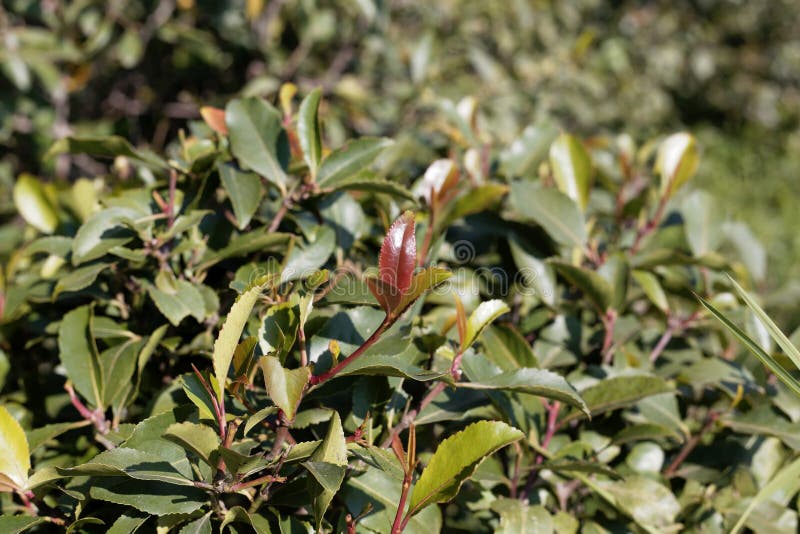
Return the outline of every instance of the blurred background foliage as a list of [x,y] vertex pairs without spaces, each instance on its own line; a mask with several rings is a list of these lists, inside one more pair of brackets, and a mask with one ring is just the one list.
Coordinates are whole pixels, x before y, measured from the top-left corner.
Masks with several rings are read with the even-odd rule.
[[[0,205],[6,219],[13,213],[10,191],[14,178],[24,171],[61,180],[102,172],[95,161],[83,156],[43,157],[54,140],[69,134],[94,135],[118,134],[157,151],[206,104],[220,105],[237,94],[266,96],[274,101],[281,82],[294,81],[303,93],[318,85],[326,91],[326,131],[334,146],[348,135],[392,135],[407,143],[421,165],[454,134],[442,120],[466,94],[475,97],[483,119],[510,144],[530,123],[549,123],[584,136],[625,131],[638,140],[659,132],[688,128],[698,135],[703,154],[697,182],[716,196],[728,215],[747,222],[767,248],[770,261],[765,288],[774,292],[770,304],[788,318],[800,291],[790,281],[800,278],[800,238],[795,230],[794,200],[799,198],[800,128],[800,4],[794,0],[751,2],[730,0],[620,1],[579,0],[574,2],[453,0],[430,2],[403,0],[246,0],[222,2],[195,0],[4,0],[0,12]],[[14,247],[15,239],[0,239],[1,247]]]

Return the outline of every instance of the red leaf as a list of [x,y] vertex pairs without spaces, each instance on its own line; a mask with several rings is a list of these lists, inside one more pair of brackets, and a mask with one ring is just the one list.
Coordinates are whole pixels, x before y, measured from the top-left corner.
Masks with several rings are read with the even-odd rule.
[[366,281],[369,289],[380,305],[388,314],[397,308],[401,300],[402,295],[397,287],[378,278],[367,278]]
[[224,110],[209,106],[204,106],[200,108],[200,113],[203,119],[212,130],[222,135],[228,135],[228,131],[225,119],[225,112]]
[[379,259],[379,277],[385,283],[397,288],[401,295],[405,293],[411,284],[414,270],[416,266],[416,243],[414,217],[413,212],[407,211],[396,220],[388,230],[381,249]]

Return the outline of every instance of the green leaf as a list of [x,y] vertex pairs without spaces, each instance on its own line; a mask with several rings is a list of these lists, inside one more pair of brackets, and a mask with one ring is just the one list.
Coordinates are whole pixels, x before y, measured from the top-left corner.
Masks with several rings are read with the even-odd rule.
[[671,135],[660,144],[655,164],[655,171],[660,174],[661,182],[660,191],[663,196],[669,197],[693,176],[698,166],[699,158],[694,137],[687,133],[682,132]]
[[7,534],[19,534],[33,527],[45,522],[44,518],[22,515],[13,516],[9,515],[2,515],[0,518],[0,532]]
[[566,280],[583,292],[588,299],[592,302],[599,312],[604,313],[614,302],[614,289],[605,278],[596,272],[558,260],[549,260],[548,263],[554,267],[559,274],[563,276]]
[[159,310],[173,326],[178,326],[185,317],[192,315],[198,322],[202,322],[205,315],[205,306],[203,297],[196,285],[186,280],[179,279],[174,281],[174,287],[168,292],[148,283],[145,286],[150,297]]
[[70,468],[57,468],[60,474],[67,477],[86,476],[104,477],[125,476],[138,480],[149,481],[156,481],[169,485],[193,486],[193,482],[182,475],[167,461],[157,455],[131,448],[119,447],[101,453],[86,463]]
[[170,425],[164,434],[164,438],[176,443],[195,454],[208,465],[214,467],[212,455],[221,444],[220,439],[215,431],[206,425],[189,422],[182,422]]
[[334,411],[331,417],[326,435],[307,462],[302,464],[314,478],[309,483],[315,518],[318,529],[321,524],[323,517],[333,498],[338,491],[343,481],[347,464],[347,446],[339,413]]
[[[349,512],[355,516],[360,513],[368,505],[372,505],[373,511],[359,521],[359,525],[366,529],[378,532],[388,533],[396,512],[400,498],[401,483],[386,473],[378,469],[368,469],[357,476],[349,477],[342,492]],[[428,534],[442,531],[442,519],[439,507],[431,506],[411,517],[405,529],[403,534]]]
[[264,356],[259,360],[264,376],[267,392],[275,405],[283,411],[289,421],[294,419],[299,402],[307,385],[311,375],[310,367],[306,366],[294,370],[285,369],[278,358],[271,356]]
[[205,492],[192,486],[181,486],[150,480],[138,480],[120,477],[107,477],[94,480],[89,490],[90,496],[95,499],[133,507],[138,510],[152,515],[161,516],[176,514],[191,514],[207,503],[207,496]]
[[31,452],[34,452],[49,441],[70,430],[86,426],[91,423],[85,420],[81,421],[51,424],[35,429],[26,432],[27,441]]
[[450,501],[457,493],[462,483],[470,477],[485,458],[497,450],[524,437],[522,432],[500,421],[479,421],[468,426],[463,430],[449,437],[440,443],[413,489],[409,504],[409,515],[413,515],[430,504]]
[[247,227],[259,207],[264,194],[260,178],[255,174],[241,171],[229,163],[218,163],[217,168],[220,176],[220,180],[232,205],[238,228],[242,230]]
[[140,213],[129,208],[111,207],[95,213],[81,225],[76,234],[72,244],[72,263],[76,266],[103,256],[116,247],[124,245],[134,238],[134,233],[129,227]]
[[281,276],[281,283],[309,277],[324,265],[336,247],[336,235],[335,230],[327,226],[320,226],[313,241],[304,246],[294,246],[285,259]]
[[150,515],[133,509],[128,509],[119,516],[109,529],[106,534],[133,534],[149,519]]
[[446,378],[449,373],[426,370],[415,365],[395,360],[392,356],[375,354],[368,357],[364,356],[349,364],[340,371],[336,376],[347,376],[351,375],[358,376],[364,375],[369,376],[386,376],[406,378],[418,381],[427,381]]
[[237,298],[230,310],[215,342],[212,356],[214,372],[217,382],[217,395],[222,401],[227,376],[236,348],[239,343],[242,333],[254,306],[264,287],[265,281],[259,280]]
[[54,143],[45,155],[45,160],[60,154],[87,154],[98,157],[111,158],[122,156],[154,169],[165,169],[169,167],[164,160],[152,152],[133,148],[127,140],[118,136],[86,136],[78,137],[73,136],[60,139]]
[[606,280],[611,289],[611,298],[609,305],[612,309],[619,310],[623,309],[626,301],[630,270],[630,266],[624,254],[619,252],[608,255],[605,262],[597,269],[596,273]]
[[532,506],[520,500],[501,497],[491,503],[491,509],[501,517],[498,527],[494,530],[495,534],[531,533],[542,534],[552,534],[554,530],[554,524],[551,516],[543,506],[539,505]]
[[417,199],[409,188],[399,183],[384,179],[369,170],[365,170],[350,177],[338,181],[333,185],[322,191],[361,191],[386,194],[396,197],[414,201]]
[[299,309],[297,305],[291,302],[284,302],[270,307],[265,314],[261,325],[259,329],[257,338],[262,354],[277,357],[282,364],[294,345],[296,340],[299,327]]
[[512,371],[508,371],[477,381],[461,382],[456,385],[461,388],[484,390],[503,390],[524,393],[557,400],[564,402],[577,408],[590,417],[589,411],[584,401],[575,389],[561,376],[548,370],[525,368],[521,368]]
[[723,214],[717,207],[712,195],[704,191],[694,191],[683,200],[681,212],[684,222],[686,239],[695,257],[701,257],[716,250],[722,237]]
[[54,301],[61,292],[74,292],[79,291],[93,284],[99,274],[108,268],[112,264],[106,263],[98,263],[90,265],[84,266],[74,270],[59,279],[54,289],[52,297]]
[[509,371],[525,367],[537,368],[539,363],[528,341],[513,327],[505,325],[491,325],[482,333],[481,342],[484,348],[484,356],[504,371]]
[[217,250],[208,250],[197,267],[197,271],[204,271],[216,264],[228,258],[244,256],[252,252],[257,251],[283,250],[285,246],[291,239],[291,234],[273,232],[269,232],[267,226],[232,238],[228,242],[224,248]]
[[184,525],[179,532],[179,534],[212,534],[211,516],[212,512],[209,512],[204,515]]
[[27,488],[28,472],[31,467],[29,445],[24,431],[5,406],[0,405],[0,488],[9,484],[13,487],[23,490]]
[[632,276],[641,287],[648,299],[659,309],[666,314],[669,310],[669,304],[667,297],[656,276],[650,272],[639,270],[632,270]]
[[549,155],[554,179],[560,191],[575,201],[584,212],[587,208],[591,186],[592,170],[592,162],[581,141],[571,135],[562,133],[551,146]]
[[462,352],[473,344],[482,333],[486,327],[503,314],[507,313],[511,310],[506,303],[498,299],[482,302],[471,314],[467,322],[465,338],[461,342],[460,349]]
[[145,342],[140,339],[129,339],[121,343],[113,346],[102,352],[98,358],[101,371],[101,382],[103,386],[102,402],[104,406],[110,406],[116,408],[121,408],[131,389],[133,382],[133,376],[136,370],[139,352]]
[[359,173],[373,163],[373,162],[393,141],[386,138],[374,138],[364,137],[351,142],[333,151],[322,161],[316,176],[316,183],[322,188],[335,188],[341,183]]
[[761,504],[769,500],[775,495],[792,496],[800,489],[800,457],[787,466],[782,467],[772,479],[768,483],[764,485],[752,499],[730,532],[732,534],[737,534],[745,525],[751,513]]
[[496,183],[486,183],[470,189],[467,193],[460,196],[454,201],[446,205],[444,212],[440,219],[437,223],[437,227],[446,228],[455,221],[466,216],[487,210],[495,206],[508,191],[508,186]]
[[288,160],[288,142],[282,126],[282,118],[280,112],[266,102],[259,98],[250,97],[229,102],[226,108],[225,114],[232,152],[238,160],[252,170],[264,177],[278,188],[283,196],[286,196],[287,178],[284,169]]
[[520,218],[536,222],[557,242],[562,245],[583,247],[587,239],[584,218],[577,204],[571,199],[562,193],[552,188],[546,188],[529,181],[516,181],[511,186],[511,193],[509,197],[512,206]]
[[521,276],[521,290],[527,294],[532,289],[534,295],[551,308],[555,305],[557,297],[556,277],[553,268],[543,258],[526,249],[515,237],[511,237],[508,241],[512,256]]
[[681,507],[673,493],[663,485],[654,480],[634,474],[621,481],[596,481],[597,485],[608,493],[613,499],[615,504],[638,523],[654,532],[663,532],[673,525]]
[[58,218],[55,207],[46,193],[41,181],[32,175],[23,174],[18,177],[13,189],[13,195],[14,205],[17,211],[25,220],[29,224],[41,232],[48,234],[53,233],[58,225]]
[[[659,377],[647,375],[621,375],[604,379],[589,387],[580,391],[580,395],[588,408],[593,418],[601,414],[631,405],[644,398],[655,395],[672,391],[668,383]],[[563,422],[570,421],[580,416],[579,412],[573,412],[564,417]]]
[[89,336],[89,326],[92,314],[90,306],[83,306],[66,313],[59,326],[58,341],[60,360],[66,371],[67,376],[73,383],[77,392],[96,407],[101,408],[105,407],[102,401],[103,384],[101,380],[102,374],[94,342]]
[[213,401],[203,385],[195,374],[191,373],[181,376],[181,386],[188,399],[198,408],[201,419],[216,420]]
[[220,532],[225,532],[225,527],[233,523],[243,523],[252,527],[256,534],[270,534],[271,530],[268,522],[264,516],[255,514],[251,516],[245,509],[240,506],[235,506],[227,510],[225,517],[220,526]]
[[316,174],[322,154],[322,149],[320,129],[318,115],[320,101],[322,92],[320,88],[316,88],[307,95],[302,102],[299,109],[297,119],[297,133],[304,157],[313,178]]
[[698,298],[706,309],[707,309],[753,354],[788,387],[797,395],[800,396],[800,382],[795,378],[777,361],[772,356],[768,354],[754,341],[745,333],[709,302],[698,296]]

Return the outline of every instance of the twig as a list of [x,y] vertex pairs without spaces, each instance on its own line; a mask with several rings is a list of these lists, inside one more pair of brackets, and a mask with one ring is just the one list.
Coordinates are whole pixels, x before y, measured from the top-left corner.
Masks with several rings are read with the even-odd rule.
[[698,445],[704,434],[711,430],[716,421],[719,417],[719,413],[715,411],[711,410],[706,417],[705,423],[698,433],[691,437],[684,445],[674,460],[670,464],[664,472],[665,478],[670,478],[674,476],[676,471],[684,461]]
[[661,196],[655,213],[651,219],[643,226],[638,231],[634,242],[629,250],[629,255],[634,255],[639,249],[644,238],[654,231],[658,226],[663,216],[666,205],[669,199],[668,195],[665,194]]
[[[554,401],[547,406],[547,412],[548,416],[545,433],[541,441],[541,448],[547,450],[551,441],[555,434],[558,428],[557,420],[560,410],[561,403],[558,401]],[[526,481],[526,485],[523,491],[519,494],[520,499],[526,499],[530,494],[536,479],[534,467],[529,474]],[[540,465],[544,460],[543,454],[538,454],[535,461],[536,466]]]
[[617,313],[614,309],[610,308],[606,312],[603,318],[603,323],[605,331],[603,344],[601,352],[602,356],[603,364],[608,365],[610,364],[613,356],[613,338],[614,330],[617,318]]

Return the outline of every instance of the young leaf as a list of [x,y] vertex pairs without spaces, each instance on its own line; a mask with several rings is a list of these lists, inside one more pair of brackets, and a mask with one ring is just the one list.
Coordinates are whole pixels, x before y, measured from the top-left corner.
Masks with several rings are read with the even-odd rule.
[[396,316],[401,314],[412,304],[426,292],[435,288],[444,282],[452,276],[451,272],[445,269],[437,267],[428,267],[415,274],[407,291],[402,297],[396,307],[392,310],[392,314]]
[[214,371],[218,387],[217,394],[222,401],[227,376],[235,351],[249,316],[267,281],[258,279],[254,284],[237,298],[230,310],[223,326],[214,344],[213,356],[212,356]]
[[200,114],[204,121],[212,130],[221,135],[226,136],[228,135],[228,129],[226,123],[226,118],[225,111],[221,109],[209,106],[202,106],[200,109]]
[[292,370],[286,369],[282,366],[278,358],[271,356],[265,356],[260,359],[261,368],[263,372],[267,391],[274,404],[282,410],[289,421],[294,419],[299,401],[311,375],[311,369],[307,366]]
[[562,133],[550,147],[550,163],[553,170],[553,175],[559,190],[577,202],[583,212],[588,204],[591,185],[592,171],[591,160],[580,140],[571,135]]
[[452,160],[448,159],[440,159],[432,163],[425,172],[422,182],[423,192],[428,204],[433,210],[447,203],[455,193],[455,187],[458,183],[459,173],[458,168]]
[[379,276],[382,281],[399,289],[401,294],[405,294],[411,283],[416,263],[416,242],[414,216],[412,212],[407,211],[392,224],[385,236],[379,257]]
[[225,114],[227,127],[229,131],[231,150],[239,161],[268,180],[280,190],[282,195],[286,196],[287,178],[284,168],[288,158],[288,146],[280,112],[261,99],[252,97],[232,101],[228,103]]
[[27,488],[28,472],[31,468],[29,447],[24,430],[5,407],[0,405],[0,491],[7,490],[7,486],[23,490]]
[[361,138],[335,150],[325,157],[317,172],[316,181],[320,188],[331,188],[359,173],[371,164],[394,141],[384,138]]
[[483,302],[476,308],[470,316],[466,326],[466,330],[465,334],[462,338],[460,348],[462,352],[474,343],[481,334],[485,328],[500,316],[510,311],[510,309],[506,303],[498,299]]
[[308,94],[301,104],[298,112],[297,123],[297,131],[300,144],[303,150],[305,160],[313,177],[315,176],[321,159],[322,150],[320,130],[318,116],[319,105],[322,93],[320,88],[317,88]]
[[696,144],[694,137],[684,131],[670,136],[663,141],[659,147],[654,170],[660,174],[661,182],[660,190],[662,195],[669,197],[693,176],[697,168],[699,159]]
[[440,443],[413,489],[410,500],[408,515],[413,515],[430,504],[450,501],[457,494],[460,487],[475,471],[481,462],[488,456],[499,449],[522,438],[524,434],[519,430],[499,421],[488,421],[484,420],[471,424],[461,431],[449,437]]

